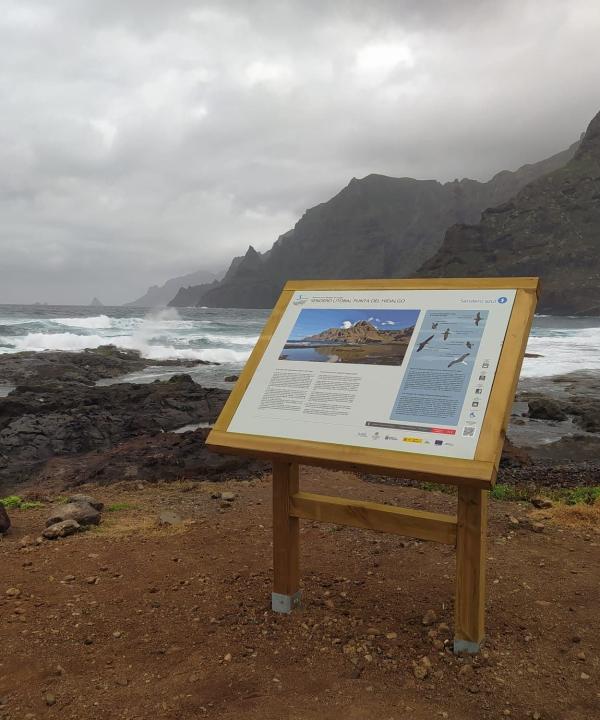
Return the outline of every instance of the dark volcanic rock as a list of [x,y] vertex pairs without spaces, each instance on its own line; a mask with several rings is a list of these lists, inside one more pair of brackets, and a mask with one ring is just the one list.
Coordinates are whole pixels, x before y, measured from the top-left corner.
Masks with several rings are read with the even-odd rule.
[[88,453],[72,457],[55,458],[48,462],[36,477],[40,481],[60,479],[63,486],[71,487],[90,482],[95,484],[104,485],[128,480],[150,482],[186,480],[209,480],[213,482],[228,479],[241,479],[259,476],[269,469],[267,463],[248,458],[213,453],[206,448],[205,440],[210,429],[202,428],[195,431],[180,434],[164,433],[157,435],[144,435],[118,444],[106,451]]
[[188,376],[177,376],[168,381],[149,384],[118,384],[102,387],[81,385],[77,383],[50,383],[39,386],[20,386],[6,398],[0,398],[0,462],[0,484],[17,484],[31,478],[44,462],[55,456],[75,455],[95,450],[108,450],[124,440],[138,436],[160,433],[190,424],[215,421],[228,395],[227,391],[201,387]]
[[565,411],[565,404],[549,398],[536,398],[528,401],[529,411],[529,417],[533,419],[540,419],[560,421],[564,420],[568,417]]
[[74,494],[67,499],[67,503],[86,503],[99,512],[103,511],[104,504],[91,496],[83,494]]
[[448,230],[441,248],[416,274],[426,277],[512,276],[541,276],[542,282],[538,311],[559,314],[600,315],[600,112],[591,122],[573,158],[563,167],[527,185],[511,201],[486,210],[477,225],[458,224]]
[[151,366],[191,367],[197,365],[216,364],[203,361],[164,360],[160,361],[142,358],[138,351],[120,349],[112,345],[76,352],[51,351],[41,352],[26,352],[11,354],[0,354],[0,379],[4,384],[34,385],[45,384],[49,382],[70,383],[77,382],[90,385],[101,379],[118,377]]
[[7,533],[11,525],[11,522],[7,512],[3,504],[0,502],[0,535]]
[[284,283],[290,279],[406,277],[414,273],[441,245],[445,230],[454,223],[475,223],[484,208],[506,201],[532,180],[563,166],[573,155],[576,144],[567,150],[539,163],[524,166],[515,172],[501,172],[485,183],[464,179],[442,184],[436,181],[389,177],[373,174],[359,180],[354,179],[332,199],[308,210],[293,229],[281,236],[267,253],[261,254],[250,247],[245,256],[234,259],[224,279],[219,283],[182,289],[170,304],[180,306],[195,304],[216,307],[268,308],[273,305]]

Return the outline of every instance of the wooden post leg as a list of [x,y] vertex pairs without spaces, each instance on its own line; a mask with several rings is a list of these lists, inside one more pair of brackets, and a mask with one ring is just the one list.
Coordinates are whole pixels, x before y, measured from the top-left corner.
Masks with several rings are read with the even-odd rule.
[[455,626],[454,653],[464,652],[476,653],[480,650],[484,637],[486,544],[488,500],[489,492],[474,488],[458,487],[457,566],[455,604]]
[[299,486],[298,464],[281,461],[274,461],[273,466],[273,560],[274,578],[272,598],[272,609],[277,612],[288,613],[300,604],[299,575],[299,519],[290,515],[290,496],[298,492]]

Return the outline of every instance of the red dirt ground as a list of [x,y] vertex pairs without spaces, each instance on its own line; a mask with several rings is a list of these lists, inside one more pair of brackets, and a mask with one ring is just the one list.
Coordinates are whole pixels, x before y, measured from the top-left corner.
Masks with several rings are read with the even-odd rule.
[[[543,533],[534,533],[526,527],[530,506],[495,502],[491,505],[488,574],[487,643],[479,658],[455,657],[444,645],[451,640],[455,554],[451,547],[335,526],[302,523],[303,608],[287,617],[269,611],[271,583],[270,477],[257,481],[215,485],[185,484],[83,488],[107,504],[128,503],[132,508],[104,512],[101,527],[80,535],[27,548],[19,547],[21,537],[40,533],[49,508],[12,512],[13,530],[0,544],[0,720],[59,718],[147,719],[230,718],[359,719],[404,720],[512,718],[542,720],[598,720],[600,716],[600,556],[598,528],[564,524],[569,515],[560,514],[560,526],[548,516]],[[302,489],[441,511],[454,511],[455,498],[447,494],[367,484],[351,474],[304,469]],[[157,511],[169,508],[187,520],[183,525],[165,529],[156,527]],[[228,509],[210,496],[215,489],[236,491],[238,496]],[[432,667],[424,681],[414,677],[414,663],[427,655]],[[424,626],[421,619],[430,608],[438,615],[434,625]],[[509,523],[509,514],[523,520],[516,528]],[[21,592],[17,598],[5,593],[11,587]]]

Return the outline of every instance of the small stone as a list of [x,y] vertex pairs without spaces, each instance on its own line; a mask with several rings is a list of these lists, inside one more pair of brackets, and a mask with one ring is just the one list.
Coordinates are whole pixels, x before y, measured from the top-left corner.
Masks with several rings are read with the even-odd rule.
[[91,576],[86,578],[86,583],[89,584],[96,584],[100,581],[99,580],[98,576]]
[[541,713],[537,712],[539,711],[534,711],[532,715],[532,719],[535,720],[541,720]]
[[398,637],[396,632],[388,632],[385,637],[387,638],[385,639],[392,640],[397,639],[397,637]]
[[7,589],[5,593],[7,597],[12,598],[16,598],[20,596],[21,594],[21,590],[17,588],[11,587]]
[[91,496],[83,494],[75,494],[70,496],[67,500],[68,503],[86,503],[90,505],[99,512],[103,511],[104,504]]
[[76,576],[72,575],[68,575],[64,577],[64,582],[73,582],[76,578]]
[[56,701],[55,695],[51,693],[47,693],[45,696],[45,701],[47,706],[51,706],[55,705]]
[[466,664],[461,667],[459,671],[459,675],[463,677],[472,676],[474,672],[474,667],[470,664]]
[[539,509],[545,509],[553,507],[553,502],[549,498],[542,496],[536,496],[531,498],[531,504],[535,507]]
[[581,672],[580,677],[580,679],[586,681],[590,679],[590,675],[584,672]]
[[170,511],[166,510],[159,513],[157,521],[160,526],[173,526],[180,525],[183,521],[181,517],[177,513]]
[[416,678],[420,680],[424,680],[428,676],[432,666],[431,662],[427,656],[423,656],[418,662],[414,663],[413,673]]
[[83,529],[75,519],[67,519],[60,522],[55,523],[47,527],[43,530],[42,534],[45,539],[52,540],[68,536],[69,536]]
[[124,676],[118,676],[115,681],[119,686],[123,686],[124,687],[128,685],[128,678]]
[[433,625],[437,620],[437,614],[433,609],[429,609],[425,614],[422,619],[422,625],[427,626]]
[[227,653],[224,657],[223,660],[226,662],[231,662],[232,658],[232,657],[231,653]]
[[236,499],[236,494],[233,492],[226,491],[221,493],[221,499],[227,502],[232,502]]
[[534,522],[532,523],[531,524],[531,530],[536,533],[541,533],[543,532],[545,528],[544,524],[538,522]]
[[513,527],[517,527],[520,525],[520,521],[515,517],[514,516],[510,516],[509,519],[509,525],[511,525]]
[[118,630],[117,630],[112,633],[113,637],[118,639],[119,638],[123,635],[122,631]]

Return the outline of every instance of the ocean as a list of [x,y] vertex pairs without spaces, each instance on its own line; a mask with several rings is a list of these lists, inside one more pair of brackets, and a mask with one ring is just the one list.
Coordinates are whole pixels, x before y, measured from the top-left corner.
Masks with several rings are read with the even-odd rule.
[[[232,387],[224,382],[226,375],[239,374],[253,347],[269,314],[267,310],[195,308],[147,310],[127,307],[33,306],[0,305],[0,353],[53,350],[78,351],[111,343],[122,348],[139,350],[143,356],[152,359],[204,360],[221,364],[184,369],[197,381],[207,386]],[[536,316],[527,351],[543,357],[525,358],[521,378],[547,377],[585,369],[600,369],[600,317],[587,318]],[[166,378],[176,372],[172,367],[150,367],[122,379],[135,382],[150,382],[158,378]]]

